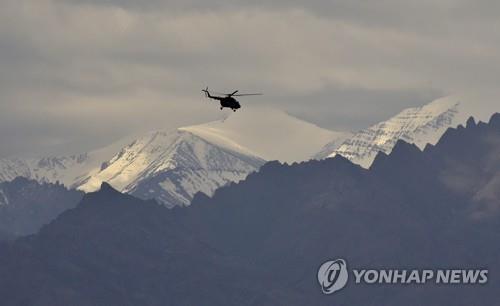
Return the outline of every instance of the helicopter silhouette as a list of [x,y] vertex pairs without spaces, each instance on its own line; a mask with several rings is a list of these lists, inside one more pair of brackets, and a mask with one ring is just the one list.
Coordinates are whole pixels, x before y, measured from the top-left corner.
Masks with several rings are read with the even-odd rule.
[[220,109],[223,110],[223,108],[229,108],[233,110],[234,112],[241,107],[240,103],[233,97],[242,96],[262,95],[261,93],[241,94],[236,94],[240,91],[237,90],[229,94],[223,93],[224,96],[215,96],[211,95],[207,86],[207,88],[202,90],[202,92],[204,92],[206,97],[211,99],[218,100],[220,103]]

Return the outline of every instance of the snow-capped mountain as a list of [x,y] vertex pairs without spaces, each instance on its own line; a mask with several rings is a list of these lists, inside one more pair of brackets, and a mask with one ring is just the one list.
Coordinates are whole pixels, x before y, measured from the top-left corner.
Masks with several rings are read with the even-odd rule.
[[[98,189],[103,181],[107,182],[120,191],[131,193],[141,198],[148,199],[154,198],[168,206],[181,205],[188,205],[195,193],[200,191],[210,195],[220,186],[243,179],[251,172],[256,170],[265,162],[249,150],[235,143],[225,143],[223,147],[211,143],[185,130],[180,129],[172,131],[157,131],[138,138],[123,147],[122,141],[102,149],[78,155],[27,159],[0,159],[0,181],[11,181],[17,177],[23,177],[42,182],[60,182],[66,186],[89,192]],[[0,203],[6,205],[6,201],[0,192]]]
[[373,126],[358,132],[353,136],[347,139],[339,146],[328,154],[324,150],[316,155],[315,158],[332,157],[339,154],[360,165],[368,169],[379,151],[389,154],[396,143],[400,139],[416,145],[422,150],[427,144],[435,144],[443,134],[450,127],[455,127],[461,124],[465,124],[466,120],[471,116],[484,120],[495,111],[494,106],[488,105],[483,103],[484,108],[477,104],[478,102],[471,97],[461,96],[451,96],[438,99],[422,107],[410,108],[404,110],[395,116],[386,121],[381,122]]
[[290,162],[306,160],[315,152],[319,151],[325,144],[345,138],[347,134],[327,130],[274,109],[258,107],[249,107],[242,111],[233,113],[225,119],[204,124],[180,128],[172,131],[156,131],[130,141],[125,146],[122,141],[102,149],[74,156],[33,159],[0,159],[0,181],[9,181],[18,176],[34,179],[41,182],[60,182],[66,186],[89,192],[98,189],[102,182],[107,182],[119,191],[130,193],[145,199],[154,198],[168,206],[181,205],[188,205],[196,192],[202,191],[209,196],[218,188],[230,182],[235,182],[245,178],[249,173],[255,171],[267,160],[279,160],[283,162]]
[[344,135],[323,129],[293,117],[283,112],[266,108],[254,108],[250,107],[243,112],[237,112],[222,120],[199,125],[180,128],[174,131],[160,131],[151,133],[135,141],[123,149],[103,166],[100,171],[88,176],[78,188],[85,191],[93,191],[99,188],[102,182],[107,182],[120,191],[130,193],[144,199],[154,198],[168,206],[179,205],[188,205],[196,192],[201,192],[210,195],[218,188],[231,182],[236,182],[245,178],[249,173],[257,170],[266,160],[275,159],[291,162],[306,159],[325,144]]
[[7,181],[11,181],[17,177],[23,177],[35,180],[42,183],[50,182],[51,183],[59,182],[68,187],[76,187],[80,185],[82,179],[99,170],[102,163],[113,157],[120,148],[130,140],[123,139],[103,148],[85,153],[67,156],[56,156],[37,158],[19,159],[21,158],[0,159],[0,182]]
[[153,132],[135,141],[124,148],[108,162],[104,164],[101,170],[85,179],[79,189],[87,192],[99,189],[102,182],[106,182],[121,191],[133,194],[141,198],[148,199],[154,198],[168,206],[183,205],[188,205],[195,193],[200,192],[210,195],[218,188],[230,182],[234,182],[243,179],[250,173],[258,169],[264,162],[260,157],[242,153],[249,151],[240,146],[222,148],[207,141],[187,131],[181,130]]

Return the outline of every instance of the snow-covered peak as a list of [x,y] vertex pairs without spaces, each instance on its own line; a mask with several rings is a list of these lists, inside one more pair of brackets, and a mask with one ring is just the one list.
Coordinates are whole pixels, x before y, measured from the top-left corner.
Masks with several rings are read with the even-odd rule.
[[90,175],[84,181],[78,188],[87,192],[98,190],[103,182],[108,182],[115,188],[121,191],[134,180],[149,167],[152,161],[156,160],[163,155],[165,158],[165,164],[161,167],[169,167],[168,162],[171,162],[168,155],[170,154],[169,146],[177,140],[178,136],[175,132],[171,133],[159,131],[157,132],[151,132],[142,137],[135,140],[123,148],[110,159],[103,164],[98,172]]
[[225,119],[204,124],[181,128],[181,130],[188,131],[222,147],[229,147],[238,146],[249,154],[256,155],[267,160],[279,160],[283,162],[289,162],[307,160],[329,142],[345,136],[345,133],[327,130],[289,115],[282,111],[265,107],[245,107],[244,109],[231,114]]
[[99,172],[87,177],[79,188],[87,192],[97,190],[103,182],[107,182],[119,191],[132,193],[142,198],[154,198],[169,206],[178,205],[188,205],[195,193],[200,191],[211,195],[215,189],[231,182],[243,179],[251,172],[256,170],[264,161],[252,155],[246,155],[246,150],[238,151],[242,147],[235,145],[231,147],[222,148],[185,130],[180,130],[152,132],[134,141],[105,163]]
[[235,182],[245,178],[249,173],[256,171],[265,160],[276,159],[288,162],[307,159],[327,143],[343,135],[323,129],[273,109],[258,107],[248,107],[229,116],[222,120],[199,125],[180,128],[175,130],[151,132],[137,139],[123,148],[101,167],[99,171],[86,177],[78,188],[87,192],[97,190],[102,182],[107,182],[119,191],[131,193],[142,198],[154,198],[167,205],[188,205],[195,193],[200,191],[210,195],[218,188],[230,182]]
[[48,182],[53,183],[57,181],[68,187],[74,187],[79,185],[82,178],[87,176],[91,173],[99,171],[102,163],[110,159],[129,139],[122,139],[107,146],[99,149],[84,153],[66,156],[54,156],[24,159],[14,158],[0,159],[0,182],[5,181],[10,181],[17,177],[23,177],[33,179],[42,182]]
[[497,110],[489,101],[477,100],[472,96],[460,95],[441,98],[421,107],[408,108],[386,121],[381,122],[359,132],[346,140],[327,157],[332,157],[339,154],[360,165],[367,168],[371,165],[378,152],[390,153],[396,142],[400,139],[416,145],[422,150],[427,144],[435,144],[449,127],[455,127],[466,122],[467,118],[473,116],[480,120],[484,120]]

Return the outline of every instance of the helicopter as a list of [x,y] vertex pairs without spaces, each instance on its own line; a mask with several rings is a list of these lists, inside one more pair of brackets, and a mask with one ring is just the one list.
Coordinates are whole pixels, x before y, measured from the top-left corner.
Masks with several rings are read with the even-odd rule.
[[211,95],[208,89],[208,87],[205,88],[207,89],[203,89],[202,92],[204,92],[206,97],[212,99],[220,101],[220,109],[223,110],[223,108],[229,108],[233,110],[234,112],[241,107],[240,103],[233,97],[239,96],[243,96],[262,95],[261,93],[241,94],[238,94],[239,91],[237,90],[229,94],[223,93],[224,96],[215,96]]

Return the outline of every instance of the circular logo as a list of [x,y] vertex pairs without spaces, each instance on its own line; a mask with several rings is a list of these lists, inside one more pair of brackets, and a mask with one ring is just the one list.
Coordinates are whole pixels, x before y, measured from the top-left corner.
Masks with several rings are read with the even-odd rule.
[[320,266],[317,277],[322,289],[323,294],[331,294],[337,291],[342,289],[346,284],[348,279],[348,274],[346,261],[342,259],[337,259],[335,260],[327,261]]

